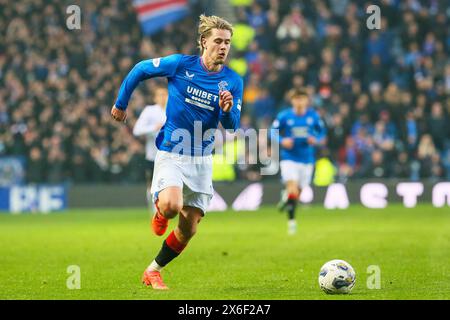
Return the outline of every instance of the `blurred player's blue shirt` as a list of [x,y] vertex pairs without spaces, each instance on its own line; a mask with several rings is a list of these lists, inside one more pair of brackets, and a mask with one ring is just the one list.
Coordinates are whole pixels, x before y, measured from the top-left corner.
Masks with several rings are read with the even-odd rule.
[[[176,54],[165,57],[152,59],[139,62],[129,73],[122,84],[115,104],[118,109],[126,110],[132,93],[140,81],[155,77],[166,77],[168,81],[168,90],[169,94],[166,111],[167,121],[161,129],[156,140],[156,144],[159,150],[194,156],[202,156],[211,154],[214,143],[214,132],[220,122],[225,129],[235,129],[239,128],[243,88],[242,78],[236,73],[224,65],[220,72],[211,72],[206,69],[200,56],[192,56],[180,54]],[[219,105],[219,91],[228,90],[233,96],[233,109],[229,112],[223,112]]]
[[326,131],[324,124],[319,115],[314,109],[310,107],[306,110],[305,114],[301,115],[296,114],[292,108],[287,109],[279,113],[272,125],[272,129],[279,129],[279,143],[284,138],[294,138],[294,147],[291,149],[285,149],[280,144],[280,154],[281,160],[290,160],[301,163],[315,163],[315,146],[308,144],[307,139],[310,136],[315,137],[319,143],[325,139]]

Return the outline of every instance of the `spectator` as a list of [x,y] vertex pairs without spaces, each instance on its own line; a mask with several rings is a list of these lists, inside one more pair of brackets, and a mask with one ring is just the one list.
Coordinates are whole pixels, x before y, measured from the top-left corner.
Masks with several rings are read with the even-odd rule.
[[397,161],[394,161],[392,167],[391,173],[391,177],[401,179],[410,179],[412,171],[411,170],[411,166],[408,153],[404,151],[398,154]]
[[337,113],[332,116],[331,123],[328,124],[328,142],[331,154],[335,154],[338,152],[339,146],[342,146],[345,142],[345,138],[348,133],[344,125],[343,116],[339,113]]
[[404,128],[404,134],[405,138],[404,139],[408,153],[411,155],[415,152],[418,140],[418,138],[419,134],[417,125],[414,112],[410,110],[410,111],[407,112],[406,117]]
[[301,10],[300,6],[294,4],[290,13],[283,18],[281,23],[277,30],[277,38],[284,42],[288,40],[294,40],[299,39],[308,35],[314,32],[311,27],[304,17]]
[[256,119],[257,127],[266,128],[270,127],[271,122],[275,116],[276,109],[275,108],[275,101],[269,92],[268,88],[261,88],[259,95],[256,99],[254,103],[254,118]]
[[27,166],[26,174],[27,176],[26,178],[27,182],[36,183],[40,183],[44,181],[45,173],[45,169],[46,164],[44,161],[41,150],[35,146],[30,150],[30,154]]
[[252,5],[250,13],[247,16],[247,20],[249,24],[253,29],[257,29],[260,27],[264,27],[267,23],[268,18],[267,17],[267,12],[263,11],[260,4],[258,2],[254,2]]
[[367,161],[360,171],[359,176],[363,178],[386,178],[390,176],[389,166],[387,166],[385,161],[383,152],[380,150],[375,150],[371,155],[370,161]]
[[420,162],[420,176],[423,178],[430,178],[439,175],[439,176],[443,175],[443,170],[440,169],[441,164],[439,155],[438,155],[434,144],[432,138],[430,134],[424,134],[421,138],[418,147],[418,159]]
[[391,154],[393,151],[395,146],[394,143],[394,135],[388,132],[386,128],[386,124],[384,122],[380,120],[375,125],[375,130],[373,136],[374,143],[375,147],[376,148],[380,150],[386,154]]
[[353,176],[359,169],[361,162],[361,155],[358,149],[354,140],[351,136],[347,136],[344,147],[343,145],[339,150],[338,157],[339,171],[338,169],[339,175],[339,180],[344,181],[348,178]]
[[434,144],[439,151],[443,151],[444,147],[445,139],[449,137],[448,133],[450,132],[448,126],[448,119],[445,119],[444,115],[444,111],[441,102],[434,102],[431,108],[431,112],[428,124],[429,131],[433,140]]

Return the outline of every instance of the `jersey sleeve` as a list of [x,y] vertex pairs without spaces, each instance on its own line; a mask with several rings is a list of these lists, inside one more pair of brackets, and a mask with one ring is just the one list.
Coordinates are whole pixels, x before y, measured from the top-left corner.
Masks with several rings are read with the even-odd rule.
[[233,96],[233,106],[230,112],[224,112],[221,108],[220,113],[220,121],[222,125],[225,129],[229,129],[236,130],[240,127],[240,117],[242,105],[243,85],[243,81],[241,77],[237,77],[237,82],[233,89],[230,91]]
[[183,55],[179,54],[175,54],[164,57],[145,60],[137,63],[122,82],[115,105],[118,108],[122,110],[126,110],[130,97],[134,90],[141,81],[155,77],[164,77],[171,78],[175,73]]

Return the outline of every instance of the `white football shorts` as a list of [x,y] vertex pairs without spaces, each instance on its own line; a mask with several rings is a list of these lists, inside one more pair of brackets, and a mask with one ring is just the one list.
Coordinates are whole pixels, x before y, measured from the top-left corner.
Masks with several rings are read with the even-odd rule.
[[310,185],[312,178],[313,174],[314,166],[313,164],[301,163],[290,160],[281,160],[280,163],[282,181],[285,183],[288,181],[297,181],[300,188],[304,188]]
[[154,202],[156,201],[157,193],[168,187],[174,186],[179,187],[183,190],[183,205],[195,207],[200,209],[205,213],[213,196],[212,175],[212,155],[206,156],[191,156],[172,153],[165,151],[158,150],[156,155],[151,190]]

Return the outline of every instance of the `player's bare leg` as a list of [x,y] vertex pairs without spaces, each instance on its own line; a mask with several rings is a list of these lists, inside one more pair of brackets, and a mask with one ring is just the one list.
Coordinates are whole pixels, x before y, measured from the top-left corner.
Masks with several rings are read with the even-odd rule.
[[168,220],[176,217],[183,207],[183,199],[182,190],[180,187],[172,186],[173,187],[168,187],[159,192],[155,203],[156,211],[153,217],[151,226],[153,230],[156,235],[161,236],[166,232],[168,225]]
[[285,211],[287,204],[287,199],[288,201],[287,194],[288,196],[287,191],[285,188],[281,190],[280,195],[280,200],[277,205],[279,212],[281,212]]
[[298,181],[291,180],[286,182],[287,199],[286,210],[288,214],[288,234],[292,235],[296,233],[297,227],[297,225],[295,217],[295,213],[298,201],[301,191],[301,190],[298,185]]
[[172,231],[164,242],[160,251],[157,256],[145,271],[142,280],[144,284],[149,285],[158,290],[165,290],[169,288],[164,283],[161,276],[161,269],[165,266],[182,252],[190,240],[195,234],[197,230],[197,227],[203,215],[202,210],[192,207],[185,206],[180,212],[178,226]]
[[197,231],[197,227],[201,220],[204,214],[202,210],[196,207],[184,206],[184,207],[179,216],[179,222],[177,227],[174,231],[177,238],[182,243],[186,245],[189,241],[195,234]]

